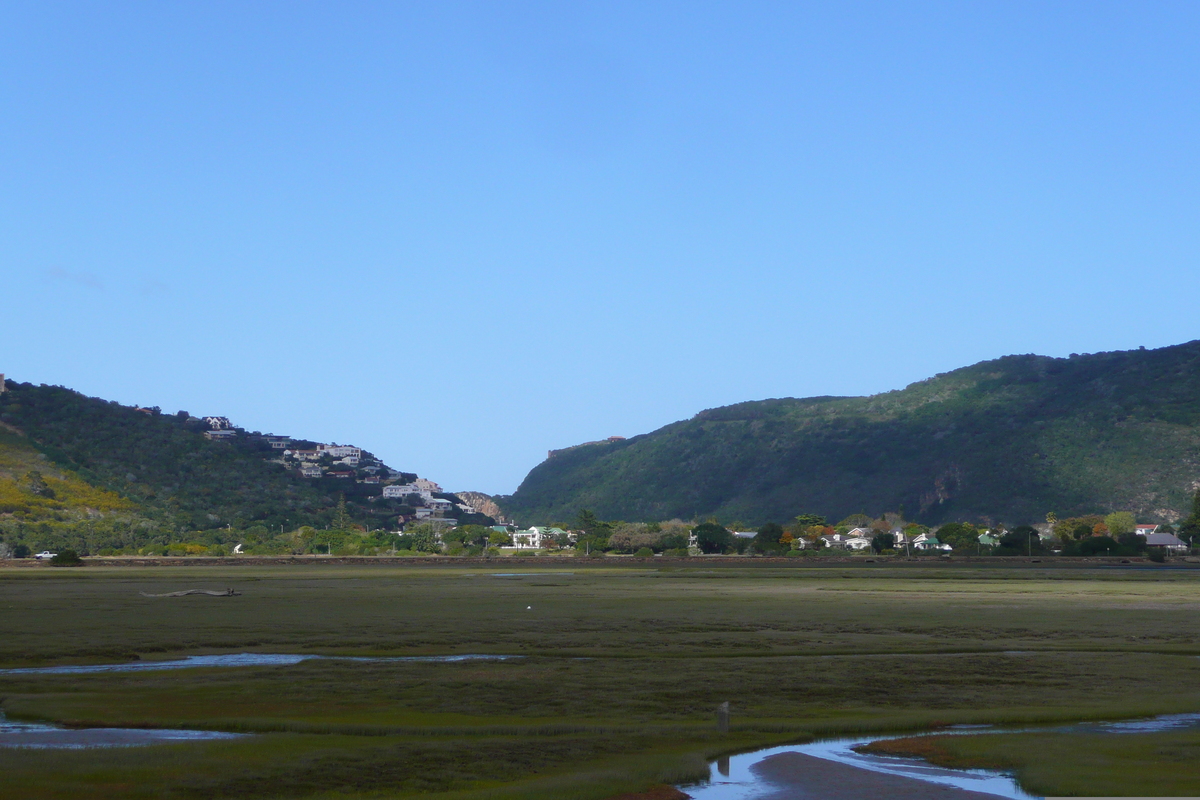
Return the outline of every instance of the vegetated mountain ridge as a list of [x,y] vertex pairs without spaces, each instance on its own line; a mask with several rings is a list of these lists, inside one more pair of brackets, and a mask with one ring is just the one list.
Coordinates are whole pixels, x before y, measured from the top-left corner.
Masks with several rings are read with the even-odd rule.
[[[83,534],[93,547],[174,541],[188,532],[229,529],[237,541],[254,541],[245,531],[266,533],[305,526],[319,528],[354,523],[365,529],[394,528],[401,515],[412,515],[409,498],[382,498],[383,484],[412,482],[418,476],[393,470],[364,450],[357,465],[340,464],[327,456],[315,462],[286,460],[266,435],[240,430],[227,430],[229,441],[209,441],[210,424],[185,412],[168,414],[89,397],[62,387],[9,382],[0,397],[0,539],[37,534],[38,540],[74,542]],[[298,467],[318,462],[326,473],[305,478]],[[291,448],[312,448],[315,442],[292,440]]]
[[932,524],[951,520],[1036,521],[1052,510],[1059,515],[1128,509],[1147,521],[1177,518],[1200,483],[1200,340],[1177,346],[1055,358],[1021,354],[986,361],[871,397],[828,397],[770,399],[711,409],[643,436],[562,450],[533,469],[511,497],[496,498],[506,513],[527,524],[570,518],[582,507],[608,519],[653,520],[708,517],[754,524],[814,511],[835,519],[853,513],[902,509],[908,517]]

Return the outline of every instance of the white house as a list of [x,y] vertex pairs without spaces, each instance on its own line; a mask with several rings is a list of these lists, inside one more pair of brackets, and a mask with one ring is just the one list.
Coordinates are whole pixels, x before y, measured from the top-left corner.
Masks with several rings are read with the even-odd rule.
[[568,533],[558,528],[534,526],[526,530],[520,530],[511,534],[514,547],[518,549],[539,549],[543,547],[548,539]]
[[336,459],[351,457],[355,458],[356,460],[361,458],[362,452],[360,448],[349,446],[344,446],[333,444],[327,445],[318,445],[317,450],[322,454],[327,454]]
[[950,545],[939,541],[936,536],[928,533],[922,533],[912,539],[912,547],[919,550],[933,550],[950,551],[954,548]]
[[313,478],[317,478],[321,477],[322,473],[321,467],[314,465],[306,465],[301,468],[300,472],[303,477]]
[[867,549],[871,546],[871,540],[863,536],[855,536],[846,538],[844,545],[847,549],[852,550],[859,551]]
[[1135,531],[1138,535],[1146,536],[1157,533],[1160,526],[1156,524],[1137,524]]
[[419,481],[406,484],[393,484],[384,488],[384,497],[402,498],[412,494],[419,495],[425,503],[432,499],[432,493],[421,486]]

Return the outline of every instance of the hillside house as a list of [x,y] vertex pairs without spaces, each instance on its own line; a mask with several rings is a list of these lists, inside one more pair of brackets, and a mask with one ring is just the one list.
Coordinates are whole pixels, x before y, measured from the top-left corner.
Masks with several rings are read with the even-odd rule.
[[350,446],[344,446],[333,444],[327,445],[318,445],[317,450],[322,454],[327,454],[336,459],[351,457],[357,460],[361,459],[362,453],[361,448]]
[[423,488],[420,479],[412,483],[404,484],[392,484],[384,488],[384,497],[393,498],[404,498],[411,494],[419,495],[425,503],[432,499],[432,492]]
[[306,465],[300,468],[300,473],[303,477],[310,478],[320,478],[322,475],[322,468],[315,465]]
[[326,474],[330,477],[345,479],[348,479],[353,477],[355,473],[353,471],[343,470],[331,471]]
[[1157,533],[1160,526],[1156,524],[1137,524],[1135,530],[1138,535],[1147,536]]
[[233,429],[216,429],[203,432],[206,439],[216,441],[232,440],[237,438],[238,432]]

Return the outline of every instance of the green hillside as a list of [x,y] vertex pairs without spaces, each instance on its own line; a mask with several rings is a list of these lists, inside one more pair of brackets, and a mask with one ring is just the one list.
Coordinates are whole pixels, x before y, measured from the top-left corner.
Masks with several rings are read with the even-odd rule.
[[927,379],[897,391],[861,398],[770,399],[708,410],[643,436],[562,450],[532,470],[512,497],[498,499],[505,512],[528,524],[570,518],[582,507],[610,519],[652,520],[713,517],[755,524],[814,511],[835,518],[861,511],[873,514],[901,508],[908,517],[929,523],[957,520],[1039,521],[1050,510],[1062,515],[1127,509],[1148,520],[1171,520],[1187,507],[1190,494],[1200,487],[1200,340],[1168,348],[1053,358],[1030,355],[1002,357]]
[[285,551],[296,546],[281,534],[301,527],[359,529],[393,528],[402,501],[381,499],[381,486],[335,477],[305,478],[282,464],[270,444],[254,433],[242,431],[233,441],[208,441],[204,422],[183,412],[169,414],[117,404],[60,387],[11,382],[0,396],[0,540],[37,547],[70,547],[91,552],[187,542],[210,544],[257,543],[260,549]]

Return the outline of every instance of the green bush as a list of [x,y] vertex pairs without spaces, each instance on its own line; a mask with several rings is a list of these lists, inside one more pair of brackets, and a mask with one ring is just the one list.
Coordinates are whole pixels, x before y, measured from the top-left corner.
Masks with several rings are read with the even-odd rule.
[[671,557],[688,557],[690,554],[687,548],[675,548],[664,551],[664,556]]
[[643,558],[652,557],[654,554],[652,550],[648,547],[642,547],[634,553],[635,557]]
[[1150,549],[1147,555],[1149,560],[1156,563],[1164,563],[1166,559],[1165,554],[1162,548],[1155,547]]
[[68,566],[82,566],[83,562],[79,555],[76,551],[69,549],[64,549],[52,557],[49,563],[53,566],[61,567]]
[[787,557],[802,557],[808,555],[807,551],[798,549],[789,549],[784,555]]

